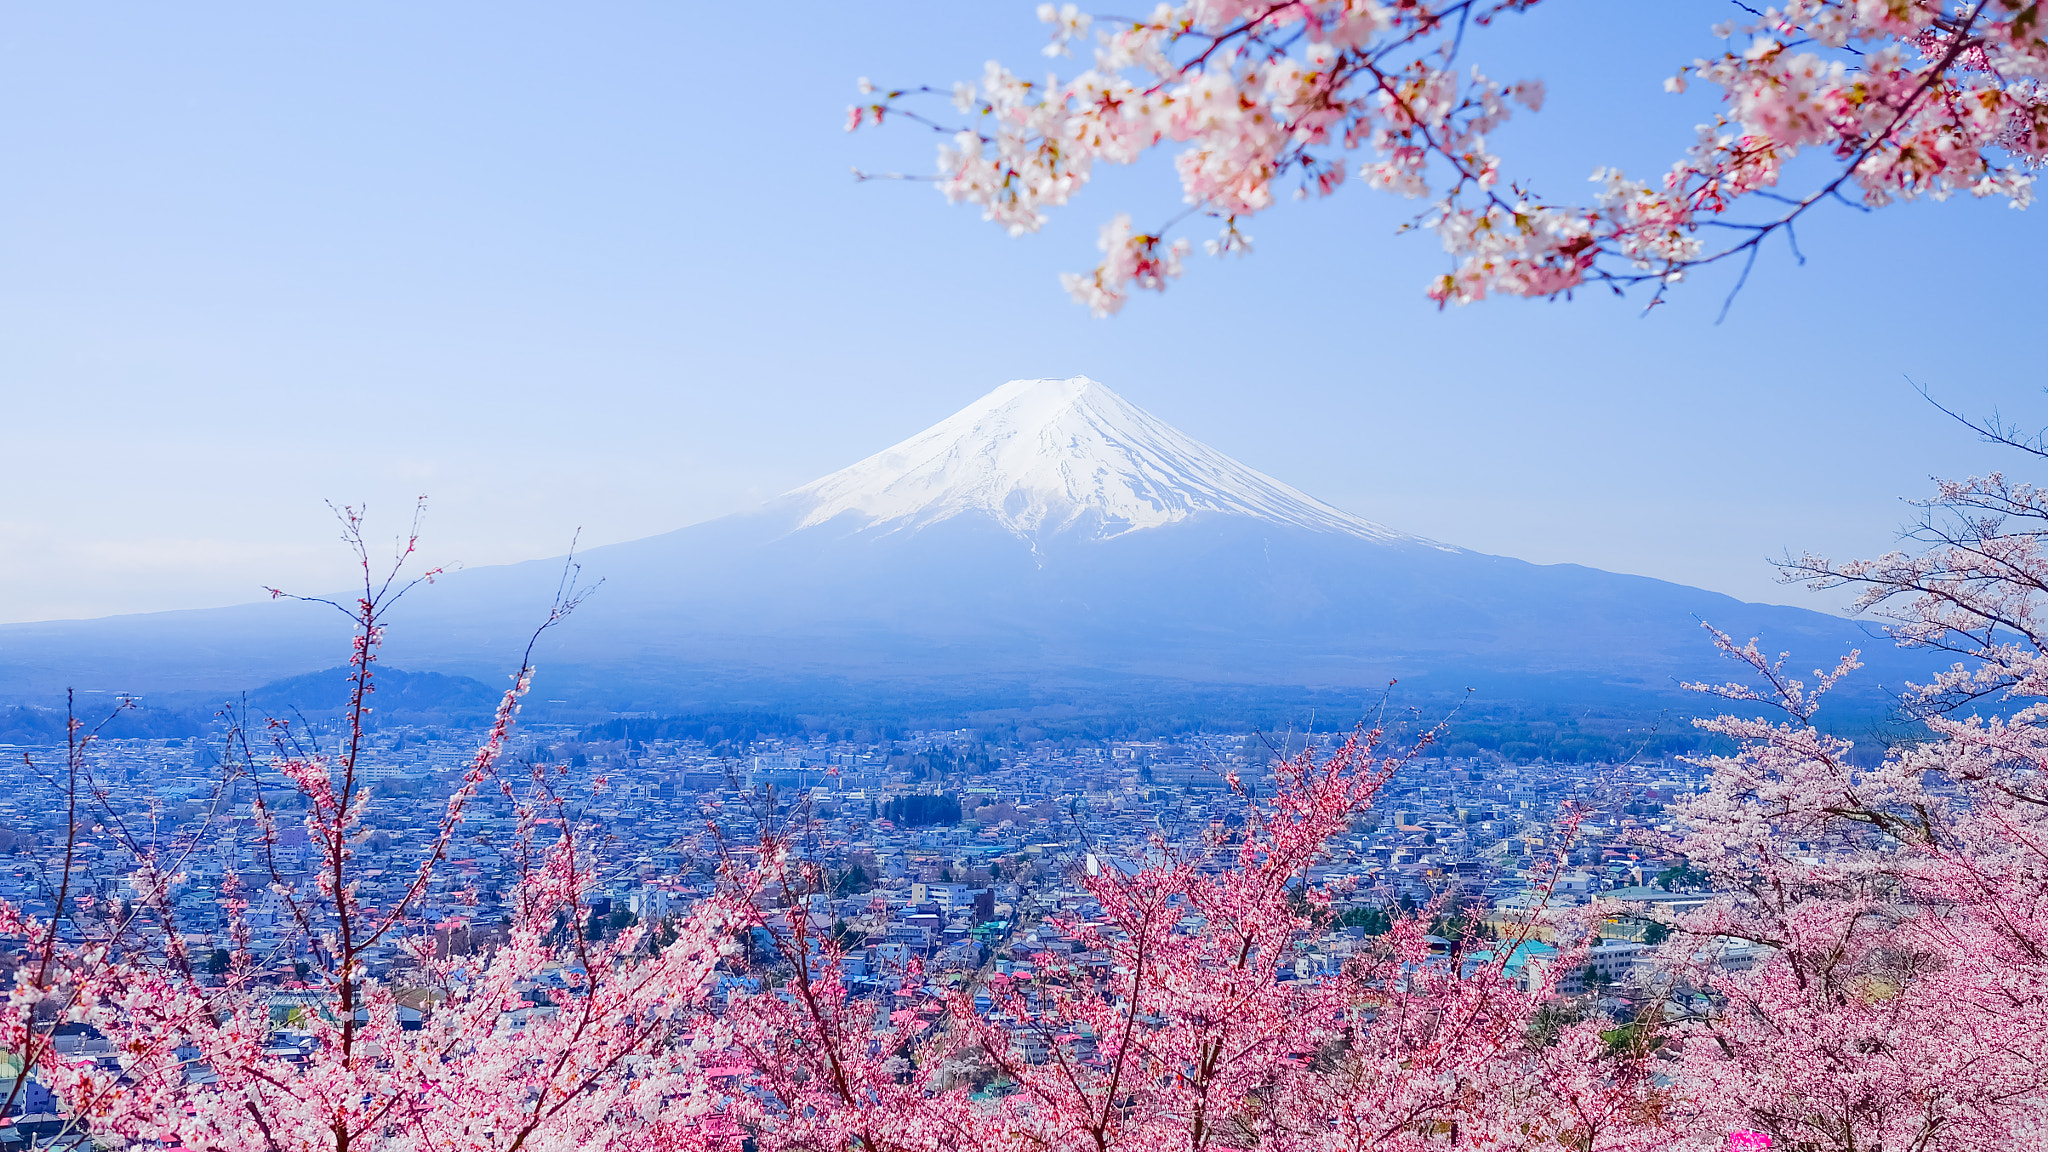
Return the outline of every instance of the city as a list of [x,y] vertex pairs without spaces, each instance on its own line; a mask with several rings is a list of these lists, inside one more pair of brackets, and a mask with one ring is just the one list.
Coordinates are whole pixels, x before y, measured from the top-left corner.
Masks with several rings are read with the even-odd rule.
[[[767,738],[739,748],[696,740],[595,739],[562,727],[523,734],[509,746],[505,773],[515,780],[539,764],[577,825],[599,880],[588,894],[588,934],[660,922],[712,891],[721,854],[751,855],[765,824],[786,829],[836,889],[803,901],[818,935],[846,945],[845,971],[858,987],[897,992],[891,975],[915,957],[926,974],[1027,971],[1033,955],[1071,950],[1051,922],[1098,912],[1078,878],[1091,871],[1214,854],[1220,833],[1241,823],[1278,753],[1341,743],[1340,736],[1197,735],[1140,741],[1041,741],[1026,747],[990,748],[971,730],[914,733],[883,743]],[[1438,904],[1491,936],[1526,928],[1536,908],[1629,902],[1601,925],[1604,942],[1585,963],[1615,994],[1642,994],[1629,980],[1652,917],[1628,914],[1649,907],[1681,912],[1706,900],[1676,858],[1656,850],[1665,805],[1697,787],[1697,770],[1682,762],[1577,765],[1423,756],[1409,759],[1303,880],[1335,894],[1331,912]],[[230,873],[248,896],[248,946],[285,1003],[302,986],[313,946],[285,906],[312,897],[318,858],[286,789],[240,774],[225,787],[215,747],[196,738],[95,741],[88,759],[107,796],[103,825],[116,822],[178,872],[167,907],[187,955],[209,958],[230,946],[220,891]],[[401,727],[374,732],[357,769],[372,794],[361,839],[361,898],[372,907],[398,902],[436,835],[439,815],[485,732]],[[447,948],[485,948],[509,923],[502,901],[519,882],[513,803],[488,790],[472,804],[409,922]],[[48,915],[65,845],[64,808],[48,768],[63,747],[7,747],[0,787],[0,897],[35,915]],[[104,837],[80,850],[71,888],[106,909],[135,900],[135,862]],[[1338,969],[1367,930],[1340,926],[1300,943],[1289,971],[1302,980]],[[368,976],[405,988],[408,948],[398,939],[368,955]],[[1557,817],[1568,799],[1593,812],[1565,839]],[[277,824],[267,844],[253,810],[260,790]]]

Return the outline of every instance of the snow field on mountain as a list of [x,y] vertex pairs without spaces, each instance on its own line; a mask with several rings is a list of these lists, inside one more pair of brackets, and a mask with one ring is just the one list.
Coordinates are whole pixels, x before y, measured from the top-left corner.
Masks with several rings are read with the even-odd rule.
[[1019,380],[1005,384],[927,430],[787,495],[802,510],[801,529],[852,513],[868,528],[915,530],[967,513],[987,514],[1021,537],[1079,529],[1104,539],[1185,520],[1200,513],[1223,513],[1384,542],[1427,542],[1332,507],[1215,451],[1144,411],[1091,378]]

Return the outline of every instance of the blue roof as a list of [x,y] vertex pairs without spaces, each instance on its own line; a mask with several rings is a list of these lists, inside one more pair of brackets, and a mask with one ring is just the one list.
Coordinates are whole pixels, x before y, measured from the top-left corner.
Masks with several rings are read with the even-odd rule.
[[[1538,941],[1527,941],[1515,948],[1509,955],[1503,968],[1504,973],[1511,974],[1519,973],[1531,960],[1543,960],[1555,957],[1559,953],[1556,948]],[[1469,971],[1483,965],[1491,964],[1498,955],[1492,951],[1481,951],[1468,954],[1465,959]]]

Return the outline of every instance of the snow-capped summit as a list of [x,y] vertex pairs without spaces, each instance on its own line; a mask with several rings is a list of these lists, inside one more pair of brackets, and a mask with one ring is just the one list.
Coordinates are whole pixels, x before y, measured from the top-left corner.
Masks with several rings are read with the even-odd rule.
[[1197,442],[1086,376],[1063,380],[1018,380],[1005,384],[932,427],[860,462],[794,490],[784,498],[800,510],[802,529],[851,513],[864,529],[913,530],[967,513],[985,513],[1021,537],[1076,528],[1102,539],[1182,521],[1204,512],[1231,514],[1385,542],[1422,541],[1332,507]]

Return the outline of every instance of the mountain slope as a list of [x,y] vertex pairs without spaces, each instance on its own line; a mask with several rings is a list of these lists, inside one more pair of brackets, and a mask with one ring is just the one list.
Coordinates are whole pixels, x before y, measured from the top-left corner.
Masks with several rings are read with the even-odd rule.
[[[1498,698],[1667,700],[1681,681],[1723,675],[1699,621],[1794,652],[1807,668],[1859,646],[1871,667],[1861,684],[1894,683],[1928,662],[1894,650],[1860,624],[1798,609],[1752,604],[1685,586],[1569,565],[1539,566],[1442,545],[1333,508],[1191,439],[1090,380],[1012,382],[914,437],[746,513],[591,552],[579,560],[606,586],[540,647],[544,694],[634,709],[675,709],[749,700],[799,705],[825,691],[842,700],[916,698],[1094,700],[1106,690],[1204,694],[1225,685],[1278,696],[1299,689],[1369,689],[1397,676],[1417,691],[1448,696],[1477,685]],[[218,610],[0,628],[0,697],[49,692],[67,682],[132,690],[235,687],[330,666],[346,637],[331,618],[283,603]],[[554,560],[461,572],[410,598],[392,622],[393,662],[503,682],[562,572]]]

